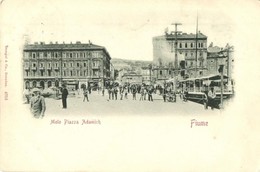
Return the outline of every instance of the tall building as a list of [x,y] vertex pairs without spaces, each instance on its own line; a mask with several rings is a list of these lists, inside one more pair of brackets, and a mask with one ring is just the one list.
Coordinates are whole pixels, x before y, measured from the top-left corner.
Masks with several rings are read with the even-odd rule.
[[90,42],[86,44],[79,42],[67,44],[63,43],[61,44],[49,42],[51,43],[47,44],[43,42],[37,43],[32,44],[25,44],[23,51],[23,61],[24,83],[24,87],[40,87],[44,88],[61,86],[62,83],[66,83],[68,88],[73,90],[80,88],[84,84],[99,84],[100,86],[104,85],[106,81],[110,79],[110,62],[111,58],[106,48],[98,45],[95,45]]
[[[197,35],[191,33],[189,34],[185,33],[169,34],[165,31],[165,35],[153,37],[153,59],[155,78],[164,80],[168,78],[171,78],[176,75],[176,71],[178,69],[177,76],[195,77],[201,76],[205,74],[207,62],[206,63],[207,53],[207,37],[199,31]],[[175,53],[177,54],[177,58],[175,58]]]
[[221,48],[217,46],[213,46],[213,43],[210,43],[212,44],[208,47],[207,60],[207,67],[208,69],[207,74],[210,75],[214,75],[219,74],[218,68],[219,70],[220,65],[223,65],[223,74],[227,76],[228,76],[228,80],[230,81],[234,78],[232,78],[232,73],[234,65],[233,51],[234,47],[227,44],[226,47],[222,48]]

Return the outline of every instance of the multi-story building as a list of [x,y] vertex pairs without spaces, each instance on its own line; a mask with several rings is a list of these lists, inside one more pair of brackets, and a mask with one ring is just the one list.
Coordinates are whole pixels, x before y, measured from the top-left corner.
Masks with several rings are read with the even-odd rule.
[[[166,31],[165,35],[153,37],[153,60],[154,66],[153,70],[155,71],[155,78],[157,79],[161,78],[165,79],[170,78],[177,75],[177,76],[196,77],[200,76],[205,75],[206,68],[207,62],[206,63],[207,53],[207,37],[199,31],[197,35],[190,33],[191,34],[184,33],[172,34],[168,34]],[[183,72],[179,72],[181,68]]]
[[233,47],[227,44],[225,48],[221,48],[217,46],[213,46],[213,44],[212,44],[208,47],[207,62],[207,74],[210,75],[214,75],[219,74],[218,68],[219,70],[220,65],[223,65],[223,74],[227,76],[228,76],[228,80],[231,81],[232,79],[232,73],[234,65],[233,51]]
[[134,84],[142,84],[142,75],[140,74],[138,74],[134,72],[130,72],[125,74],[122,76],[122,84],[127,84],[125,83]]
[[95,45],[90,42],[88,44],[84,44],[79,42],[67,44],[63,43],[62,44],[54,43],[46,44],[43,42],[39,43],[29,44],[24,45],[23,54],[23,61],[24,83],[24,87],[39,87],[46,88],[56,86],[56,87],[61,86],[62,83],[66,83],[68,88],[72,89],[76,89],[80,88],[84,84],[94,83],[97,84],[104,85],[105,82],[110,79],[110,62],[111,58],[106,48],[101,46]]

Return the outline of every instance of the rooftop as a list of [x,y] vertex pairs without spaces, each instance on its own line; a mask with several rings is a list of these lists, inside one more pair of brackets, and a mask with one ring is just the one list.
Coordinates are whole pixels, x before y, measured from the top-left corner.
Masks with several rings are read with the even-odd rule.
[[24,45],[24,50],[61,50],[65,49],[72,50],[91,49],[105,49],[105,47],[93,44],[91,42],[87,44],[86,43],[82,43],[78,41],[77,42],[73,44],[72,42],[67,44],[63,42],[64,43],[60,43],[56,42],[55,43],[51,42],[48,44],[43,43],[45,42],[36,42],[33,44],[28,44]]
[[[192,39],[196,39],[196,34],[190,33],[191,34],[183,33],[178,33],[177,35],[177,39],[181,40],[184,39],[182,40]],[[165,35],[153,37],[155,39],[160,38],[158,39],[163,38],[168,40],[172,40],[175,39],[176,35],[174,34],[165,34]],[[197,38],[200,39],[207,39],[207,36],[200,32],[197,34]]]

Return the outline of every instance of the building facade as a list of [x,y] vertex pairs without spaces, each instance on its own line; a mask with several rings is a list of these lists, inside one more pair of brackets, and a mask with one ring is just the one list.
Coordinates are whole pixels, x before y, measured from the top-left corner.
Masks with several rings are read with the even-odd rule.
[[68,88],[77,90],[79,88],[84,84],[94,83],[102,86],[106,81],[110,79],[110,62],[111,58],[106,48],[101,46],[95,45],[91,43],[87,44],[83,44],[79,42],[67,44],[63,43],[62,44],[54,43],[46,44],[43,42],[39,42],[41,43],[27,44],[25,45],[23,51],[23,64],[24,88],[42,87],[44,89],[50,87],[60,87],[62,83],[66,83]]
[[233,46],[229,46],[228,43],[225,48],[221,48],[217,46],[213,46],[208,47],[207,60],[207,74],[210,75],[218,75],[219,73],[218,68],[219,70],[220,65],[223,65],[223,74],[227,76],[228,76],[228,80],[230,81],[234,78],[232,78],[232,73],[234,66],[233,50]]
[[190,33],[191,34],[184,33],[172,34],[164,33],[166,35],[153,37],[153,61],[155,73],[155,78],[171,78],[175,76],[190,77],[197,77],[205,75],[206,67],[207,63],[206,58],[207,60],[207,36],[198,31],[198,35],[194,34]]
[[142,75],[138,74],[134,72],[130,72],[125,74],[122,76],[122,84],[127,84],[125,83],[132,84],[142,84]]

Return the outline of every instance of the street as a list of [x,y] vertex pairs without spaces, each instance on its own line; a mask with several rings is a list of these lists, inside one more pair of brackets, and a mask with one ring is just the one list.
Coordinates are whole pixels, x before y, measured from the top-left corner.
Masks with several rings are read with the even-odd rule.
[[132,100],[132,94],[128,94],[128,99],[119,100],[120,98],[120,94],[117,100],[109,100],[107,91],[103,97],[101,93],[94,91],[89,95],[89,102],[83,102],[83,95],[80,93],[76,93],[76,96],[71,96],[67,98],[68,109],[62,109],[62,101],[49,98],[45,98],[46,104],[46,109],[45,116],[54,117],[58,115],[82,115],[86,116],[93,115],[97,116],[118,115],[148,115],[152,116],[165,115],[182,115],[180,114],[188,115],[215,114],[221,112],[217,109],[211,110],[205,110],[203,105],[188,101],[184,103],[177,95],[177,99],[176,103],[172,102],[164,102],[163,97],[157,94],[153,94],[154,101],[152,102],[146,100],[141,102],[139,99],[141,95],[137,94],[137,100]]

